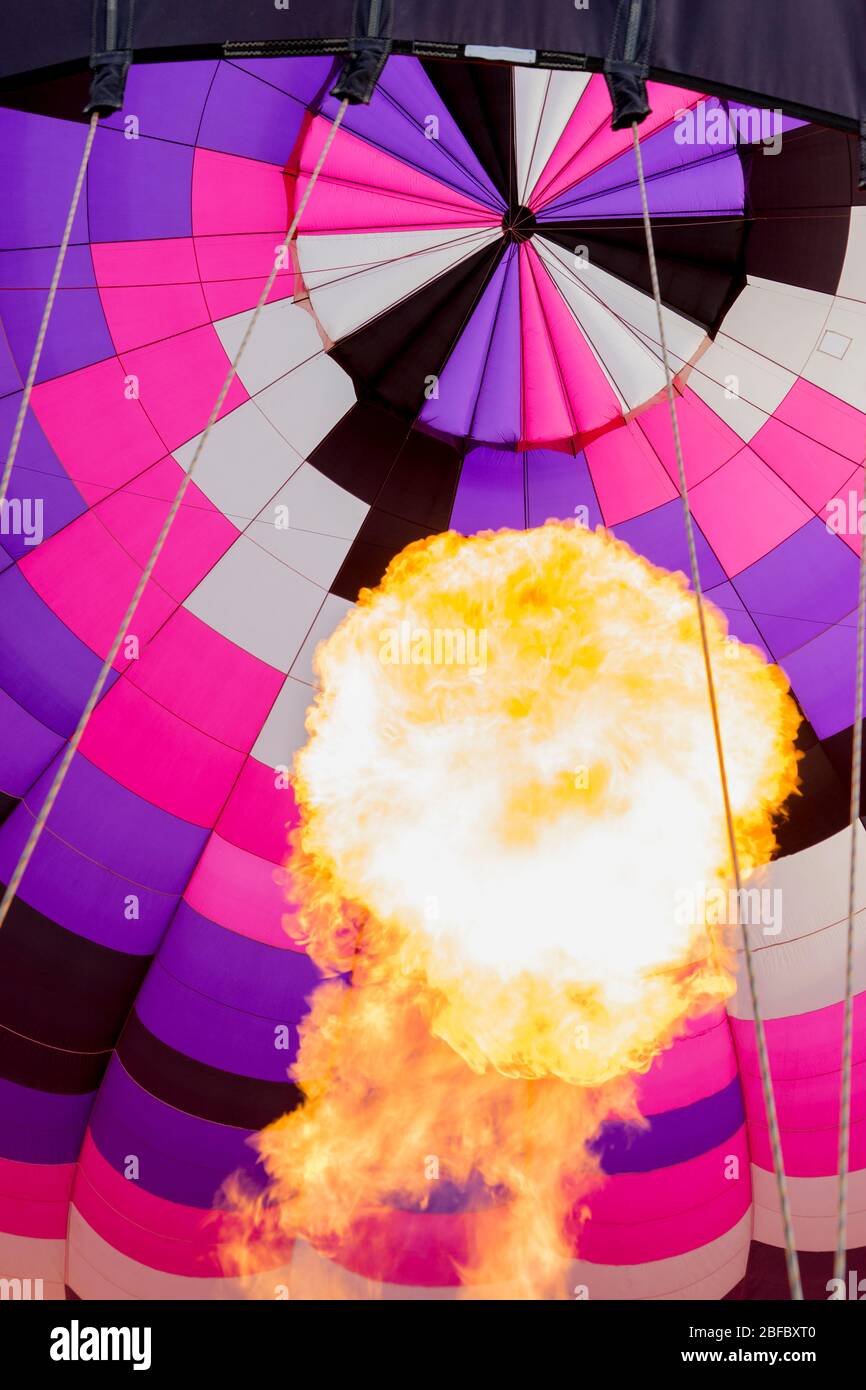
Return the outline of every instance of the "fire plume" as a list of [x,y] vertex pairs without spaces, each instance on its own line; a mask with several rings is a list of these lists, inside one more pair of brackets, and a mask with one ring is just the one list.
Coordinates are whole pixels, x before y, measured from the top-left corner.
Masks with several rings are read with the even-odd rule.
[[[257,1137],[270,1182],[266,1202],[239,1197],[234,1261],[242,1268],[254,1236],[278,1246],[298,1237],[337,1265],[378,1269],[373,1247],[388,1244],[389,1210],[438,1210],[444,1185],[478,1207],[449,1257],[463,1286],[529,1297],[556,1296],[580,1226],[580,1200],[603,1177],[587,1143],[611,1114],[639,1123],[632,1082],[694,1017],[731,993],[731,967],[725,935],[674,909],[678,895],[693,885],[727,886],[731,867],[694,596],[682,576],[659,570],[604,532],[552,521],[536,531],[437,536],[411,546],[393,561],[378,589],[369,590],[315,657],[319,689],[293,773],[300,818],[287,868],[288,930],[330,977],[314,994],[293,1073],[306,1103]],[[746,875],[772,857],[774,815],[798,784],[793,743],[799,718],[781,672],[729,637],[721,613],[705,606],[740,864]]]

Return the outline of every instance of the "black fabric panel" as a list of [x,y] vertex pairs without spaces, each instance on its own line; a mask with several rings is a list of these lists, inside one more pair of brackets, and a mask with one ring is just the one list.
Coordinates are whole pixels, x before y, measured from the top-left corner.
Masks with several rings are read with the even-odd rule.
[[477,63],[430,60],[422,64],[443,100],[447,109],[468,141],[491,180],[507,204],[512,203],[516,179],[513,143],[513,88],[511,71],[508,67]]
[[859,192],[859,149],[856,136],[823,127],[808,126],[782,134],[780,154],[769,156],[753,150],[747,182],[748,209],[752,218],[746,253],[746,269],[750,275],[792,284],[820,293],[836,294],[848,244],[851,206],[866,204],[866,194]]
[[362,401],[352,408],[310,455],[309,462],[326,477],[368,504],[373,503],[407,438],[407,424],[384,407],[373,402]]
[[0,825],[6,820],[19,803],[21,799],[0,791]]
[[118,1058],[135,1081],[147,1091],[165,1103],[184,1112],[212,1122],[255,1130],[263,1128],[301,1103],[301,1091],[292,1083],[270,1082],[223,1071],[188,1057],[163,1043],[150,1032],[132,1011],[117,1047]]
[[413,420],[424,403],[427,377],[439,374],[506,245],[502,239],[474,255],[335,345],[330,354],[352,377],[360,398],[375,399]]
[[118,952],[67,931],[17,897],[0,932],[0,1025],[50,1046],[91,1053],[111,1048],[147,971],[151,957]]
[[0,1025],[0,1077],[19,1085],[53,1094],[81,1095],[91,1093],[98,1088],[111,1055],[111,1049],[94,1054],[52,1048]]
[[[840,784],[844,790],[845,806],[844,823],[848,822],[850,814],[849,808],[853,741],[853,725],[823,741],[822,747],[831,766]],[[866,816],[866,761],[865,759],[861,779],[859,813],[861,817]],[[866,735],[866,721],[864,721],[864,735]]]
[[[737,1287],[740,1299],[751,1301],[784,1301],[790,1299],[784,1249],[752,1241],[745,1279]],[[833,1278],[834,1255],[829,1252],[800,1251],[798,1255],[804,1298],[808,1301],[828,1301],[828,1282]],[[858,1280],[866,1277],[866,1246],[848,1250],[845,1269],[856,1271]]]
[[[765,105],[781,104],[799,113],[834,113],[855,127],[866,111],[866,55],[862,0],[725,0],[724,5],[694,0],[666,0],[658,6],[649,49],[650,77],[684,79],[684,85],[762,99]],[[596,71],[610,51],[618,0],[596,0],[580,11],[566,0],[533,0],[519,5],[513,0],[401,0],[394,8],[393,36],[396,44],[473,44],[516,47],[585,56]],[[133,43],[138,53],[150,49],[213,49],[227,41],[343,44],[353,33],[354,0],[316,0],[316,4],[292,4],[289,9],[229,0],[139,0]],[[37,16],[34,3],[0,5],[0,76],[87,58],[91,46],[90,0],[39,0]]]
[[378,586],[391,560],[410,543],[431,534],[428,528],[414,524],[374,507],[368,515],[331,587],[331,591],[343,598],[355,603],[362,588]]
[[[789,798],[777,823],[776,830],[778,844],[775,859],[796,853],[824,840],[842,829],[849,822],[849,776],[840,778],[838,769],[808,722],[804,721],[799,731],[797,746],[803,754],[799,767],[801,793]],[[850,768],[850,735],[848,740]]]
[[[664,304],[713,332],[745,283],[746,220],[737,217],[722,221],[700,218],[654,219],[654,241]],[[615,219],[595,228],[591,219],[579,226],[555,225],[554,230],[543,229],[543,236],[570,251],[585,244],[590,262],[651,296],[652,290],[643,225],[639,219]]]

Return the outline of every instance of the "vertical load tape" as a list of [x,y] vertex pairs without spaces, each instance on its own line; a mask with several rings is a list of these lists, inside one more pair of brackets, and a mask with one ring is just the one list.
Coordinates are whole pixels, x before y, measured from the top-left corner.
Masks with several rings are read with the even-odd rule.
[[88,103],[85,108],[85,114],[107,115],[122,109],[127,75],[132,59],[132,38],[135,0],[94,0],[93,11],[90,66],[93,72]]
[[391,48],[392,16],[394,0],[356,0],[353,33],[350,43],[350,54],[331,93],[336,98],[353,104],[369,104]]
[[612,127],[616,130],[627,128],[636,121],[641,123],[650,113],[646,84],[650,61],[650,52],[655,19],[656,0],[619,0],[610,49],[603,65],[613,107]]

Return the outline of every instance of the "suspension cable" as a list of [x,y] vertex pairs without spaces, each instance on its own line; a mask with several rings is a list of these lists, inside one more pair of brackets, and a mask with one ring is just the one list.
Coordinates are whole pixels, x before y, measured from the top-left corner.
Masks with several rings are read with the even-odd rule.
[[[655,304],[676,458],[693,588],[695,592],[702,648],[731,859],[739,908],[742,902],[742,883],[715,685],[708,639],[702,592],[670,361],[665,334],[660,285],[638,127],[634,121],[632,127],[652,288]],[[760,1011],[752,950],[746,926],[741,924],[748,983],[755,1029],[761,1081],[783,1223],[787,1271],[792,1300],[802,1300],[803,1295],[782,1154],[780,1136],[763,1019]]]
[[91,118],[74,190],[49,289],[32,356],[0,485],[0,504],[5,500],[18,450],[53,307],[58,289],[90,158],[100,112],[94,111]]
[[846,940],[845,991],[843,1018],[842,1067],[840,1094],[840,1119],[838,1155],[839,1197],[837,1239],[833,1277],[844,1280],[847,1254],[847,1213],[850,1161],[850,1139],[853,1055],[853,987],[856,903],[857,851],[863,754],[862,728],[864,685],[864,647],[866,643],[866,538],[861,536],[861,550],[859,562],[859,582],[855,698],[850,799],[850,847],[848,913]]
[[348,99],[343,99],[284,241],[277,248],[273,267],[233,359],[211,413],[146,564],[74,732],[67,745],[62,759],[0,903],[0,928],[5,920],[93,712],[101,696],[115,659],[146,587],[152,575],[195,470],[220,412],[261,313],[266,303],[283,262],[283,253],[289,248],[348,106]]

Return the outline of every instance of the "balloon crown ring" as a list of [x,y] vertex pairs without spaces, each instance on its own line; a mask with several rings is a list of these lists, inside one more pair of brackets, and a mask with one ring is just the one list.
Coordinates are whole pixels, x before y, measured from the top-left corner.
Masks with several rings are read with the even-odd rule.
[[502,224],[503,234],[507,240],[519,243],[527,241],[531,238],[537,229],[537,225],[534,213],[528,207],[521,205],[516,205],[509,208],[503,216]]

